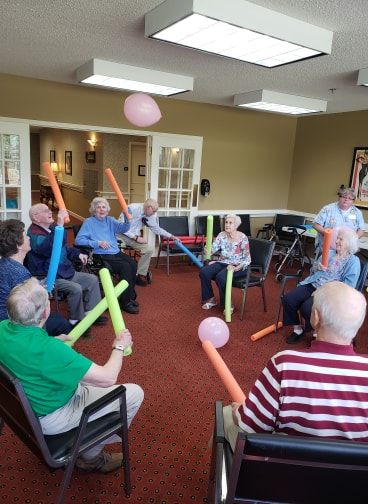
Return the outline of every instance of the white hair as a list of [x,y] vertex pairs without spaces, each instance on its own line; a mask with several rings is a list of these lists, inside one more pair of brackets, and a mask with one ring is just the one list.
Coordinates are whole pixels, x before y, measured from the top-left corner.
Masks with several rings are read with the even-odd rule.
[[235,224],[236,229],[240,226],[241,222],[241,218],[237,215],[233,214],[228,214],[227,216],[226,214],[225,220],[228,219],[233,219]]
[[346,226],[342,226],[337,228],[337,233],[336,237],[339,234],[343,235],[344,238],[347,244],[347,249],[350,254],[355,254],[359,249],[359,239],[357,233],[353,229]]
[[91,215],[95,215],[96,209],[98,205],[98,204],[102,203],[106,205],[107,210],[109,213],[111,209],[110,205],[106,199],[107,198],[99,197],[95,197],[91,202],[90,206],[89,211]]
[[49,300],[48,294],[45,288],[41,286],[36,278],[33,277],[28,280],[18,285],[11,290],[7,300],[7,310],[9,318],[14,323],[26,326],[38,326],[42,319]]
[[320,320],[321,326],[330,330],[335,335],[337,340],[343,340],[346,344],[350,344],[364,321],[366,312],[366,301],[363,295],[353,288],[341,282],[333,281],[323,285],[316,290],[313,295],[313,309],[317,310]]

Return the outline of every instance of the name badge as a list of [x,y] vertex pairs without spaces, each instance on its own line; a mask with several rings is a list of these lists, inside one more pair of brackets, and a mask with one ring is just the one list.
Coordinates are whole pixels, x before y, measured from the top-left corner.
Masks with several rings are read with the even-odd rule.
[[354,214],[349,214],[348,218],[352,220],[356,220],[356,215]]

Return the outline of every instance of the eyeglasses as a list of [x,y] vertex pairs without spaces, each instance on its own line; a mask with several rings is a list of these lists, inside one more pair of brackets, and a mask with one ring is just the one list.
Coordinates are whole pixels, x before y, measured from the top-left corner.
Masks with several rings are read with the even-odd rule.
[[344,196],[340,196],[341,199],[349,200],[351,201],[355,201],[355,198]]

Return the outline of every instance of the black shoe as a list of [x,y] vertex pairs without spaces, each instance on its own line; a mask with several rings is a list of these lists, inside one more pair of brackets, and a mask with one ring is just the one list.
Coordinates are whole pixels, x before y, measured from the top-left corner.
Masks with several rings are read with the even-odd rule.
[[93,324],[93,325],[100,326],[106,325],[108,321],[108,317],[104,316],[99,316]]
[[130,303],[131,304],[136,307],[139,307],[139,303],[135,300],[131,300]]
[[299,342],[305,335],[305,331],[303,330],[301,334],[296,334],[298,333],[293,332],[286,338],[286,342],[289,344],[294,344]]
[[136,281],[135,284],[141,286],[145,287],[148,284],[146,276],[138,274],[136,277]]
[[91,338],[92,337],[91,328],[88,328],[82,335],[81,337],[87,339]]
[[122,307],[123,311],[124,311],[131,314],[137,314],[139,313],[139,309],[136,305],[135,307],[132,302],[129,302],[129,303],[125,305]]

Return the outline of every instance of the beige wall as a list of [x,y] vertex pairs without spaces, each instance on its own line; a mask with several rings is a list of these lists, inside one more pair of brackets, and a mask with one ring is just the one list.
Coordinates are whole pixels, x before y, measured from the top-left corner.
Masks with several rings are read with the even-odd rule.
[[[367,131],[368,111],[360,111],[350,113],[323,115],[298,119],[293,166],[288,204],[288,209],[317,213],[322,206],[337,199],[337,191],[341,184],[349,185],[354,147],[368,145]],[[363,210],[364,217],[368,222],[368,212]]]
[[[285,208],[287,204],[297,119],[288,117],[171,99],[157,99],[163,118],[158,124],[151,127],[152,131],[203,136],[202,178],[207,178],[212,182],[210,198],[200,198],[199,208],[203,210]],[[47,81],[4,75],[0,75],[0,116],[122,128],[132,128],[122,113],[125,94],[118,92],[102,90],[75,85],[66,85]]]

